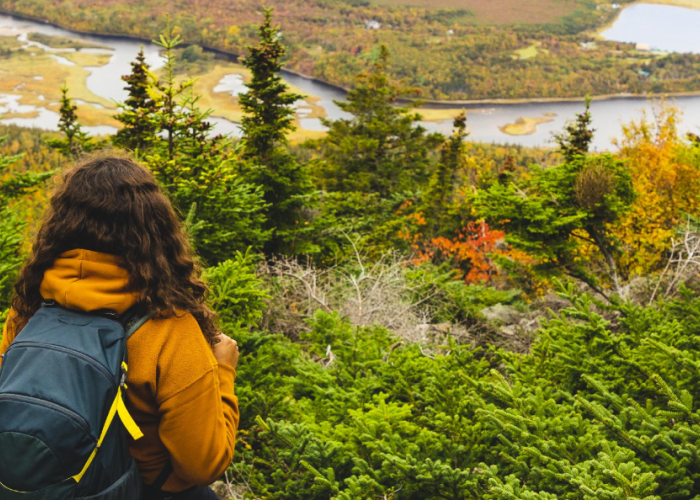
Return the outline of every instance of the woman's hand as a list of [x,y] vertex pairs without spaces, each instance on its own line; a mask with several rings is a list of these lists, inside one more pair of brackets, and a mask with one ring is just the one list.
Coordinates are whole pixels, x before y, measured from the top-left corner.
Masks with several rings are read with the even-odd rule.
[[223,334],[220,334],[214,338],[213,347],[214,355],[217,361],[217,362],[227,364],[231,366],[235,369],[237,368],[239,353],[237,342]]

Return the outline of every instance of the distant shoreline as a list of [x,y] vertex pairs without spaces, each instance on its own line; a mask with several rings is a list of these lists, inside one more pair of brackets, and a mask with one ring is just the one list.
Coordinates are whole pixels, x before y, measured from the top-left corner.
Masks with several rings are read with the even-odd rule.
[[[437,109],[457,108],[463,106],[474,108],[484,105],[498,106],[499,105],[506,106],[520,104],[549,104],[579,102],[585,102],[585,96],[578,97],[525,98],[505,99],[465,100],[457,100],[453,101],[420,99],[426,108]],[[597,101],[628,100],[634,100],[682,97],[696,97],[700,96],[700,91],[693,91],[689,92],[661,93],[633,94],[609,94],[605,95],[591,96],[592,100]],[[405,103],[414,101],[409,99],[399,99],[399,101]]]
[[[423,107],[429,109],[457,109],[463,107],[475,109],[485,106],[505,106],[521,104],[530,104],[584,102],[586,96],[577,96],[573,97],[543,97],[521,98],[498,98],[463,100],[446,100],[401,98],[396,101],[403,104],[419,101],[423,103]],[[133,35],[83,31],[31,16],[0,9],[0,14],[19,19],[44,24],[82,35],[129,40],[153,44],[152,40]],[[691,91],[689,92],[657,93],[635,94],[631,93],[621,94],[609,94],[592,96],[593,100],[599,101],[625,99],[646,99],[682,97],[695,97],[700,96],[700,91]],[[639,0],[625,6],[625,8],[638,3],[649,3],[671,5],[682,7],[700,9],[700,0]],[[284,69],[280,72],[303,78],[338,90],[347,93],[350,89],[289,69]],[[204,45],[199,45],[205,50],[228,57],[236,61],[242,56],[239,54]],[[691,7],[680,3],[684,1],[697,3],[697,7]],[[598,33],[598,37],[603,30],[608,28],[603,28]],[[621,8],[620,12],[625,9]]]

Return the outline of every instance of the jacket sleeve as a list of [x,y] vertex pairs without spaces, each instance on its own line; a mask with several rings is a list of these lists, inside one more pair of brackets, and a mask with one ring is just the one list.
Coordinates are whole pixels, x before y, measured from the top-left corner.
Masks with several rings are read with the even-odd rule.
[[[0,344],[0,355],[4,355],[11,343],[15,337],[14,328],[10,325],[12,325],[12,321],[16,315],[14,311],[10,309],[10,312],[4,326],[3,330],[2,341]],[[0,368],[2,365],[2,357],[0,357]]]
[[236,434],[239,418],[238,402],[234,392],[235,369],[225,364],[214,364],[209,371],[179,392],[160,403],[160,412],[159,437],[169,452],[174,471],[182,480],[198,485],[206,486],[217,480],[226,470],[233,458]]

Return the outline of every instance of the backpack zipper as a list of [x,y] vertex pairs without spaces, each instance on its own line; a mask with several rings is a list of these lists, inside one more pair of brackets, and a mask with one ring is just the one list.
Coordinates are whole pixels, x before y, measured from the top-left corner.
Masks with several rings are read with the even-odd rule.
[[113,374],[98,361],[78,351],[65,347],[46,343],[36,342],[15,342],[10,345],[7,351],[8,352],[14,348],[18,347],[33,348],[42,348],[62,352],[79,358],[89,363],[99,370],[102,374],[106,376],[113,385],[117,385],[117,382]]
[[95,439],[91,436],[89,424],[86,419],[76,412],[70,409],[58,404],[33,397],[24,395],[12,394],[0,394],[0,401],[5,400],[22,402],[44,407],[55,411],[68,417],[80,426],[94,443]]

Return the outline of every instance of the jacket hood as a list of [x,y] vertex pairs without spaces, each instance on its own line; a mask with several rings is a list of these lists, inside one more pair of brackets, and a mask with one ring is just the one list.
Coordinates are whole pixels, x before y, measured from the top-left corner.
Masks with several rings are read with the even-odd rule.
[[45,299],[52,299],[65,308],[88,312],[103,309],[111,309],[120,314],[124,312],[136,302],[137,294],[126,292],[128,281],[128,273],[121,265],[121,259],[114,255],[81,249],[75,249],[63,253],[45,273],[40,288],[41,296]]

